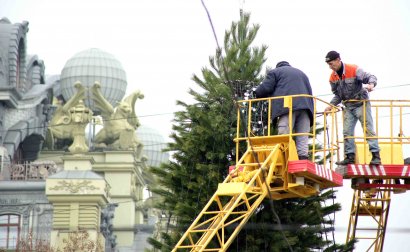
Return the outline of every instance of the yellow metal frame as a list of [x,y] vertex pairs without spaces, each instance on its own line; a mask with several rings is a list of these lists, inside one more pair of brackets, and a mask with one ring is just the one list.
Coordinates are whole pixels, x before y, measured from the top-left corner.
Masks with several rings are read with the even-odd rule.
[[[379,252],[383,251],[384,240],[386,232],[386,228],[390,206],[391,198],[391,190],[370,189],[367,193],[363,190],[354,190],[353,198],[351,207],[347,238],[346,237],[346,242],[355,239],[362,243],[367,243],[368,247],[366,251],[372,251]],[[387,180],[383,183],[391,183],[391,180]],[[374,194],[376,195],[369,195]]]
[[[266,198],[277,200],[289,198],[296,198],[307,197],[318,194],[317,188],[311,183],[300,184],[296,182],[296,178],[288,172],[288,161],[297,160],[298,156],[293,138],[301,134],[295,134],[290,127],[288,135],[271,135],[271,104],[273,99],[284,99],[284,107],[289,107],[289,125],[293,125],[292,120],[292,100],[305,96],[310,97],[314,100],[315,112],[319,101],[323,108],[329,104],[311,96],[303,95],[294,96],[238,101],[237,135],[234,140],[236,144],[236,167],[223,182],[219,184],[217,190],[194,221],[181,238],[172,251],[226,251],[242,228],[255,211],[262,201]],[[311,155],[313,160],[316,155],[323,155],[326,166],[331,167],[333,162],[326,157],[330,153],[330,159],[334,158],[338,150],[337,141],[337,126],[332,126],[327,129],[332,132],[323,136],[323,148],[317,149],[313,148]],[[268,101],[267,120],[267,129],[262,135],[256,136],[252,130],[252,107],[255,103]],[[331,112],[317,115],[314,113],[314,125],[312,133],[304,133],[312,137],[314,147],[317,139],[316,132],[317,116],[323,116],[322,125],[326,126],[330,115],[332,123],[336,121],[335,114],[338,110],[332,110]],[[246,150],[242,155],[240,151],[241,143],[246,143]],[[245,110],[248,117],[246,121],[242,121],[242,114]],[[232,231],[226,229],[230,227]],[[246,125],[243,129],[242,124]]]
[[[403,120],[403,116],[410,114],[410,100],[371,100],[372,113],[376,136],[372,137],[366,135],[367,130],[364,126],[362,133],[355,136],[347,136],[347,138],[354,138],[356,147],[356,163],[361,164],[368,164],[372,158],[367,141],[372,138],[378,139],[380,150],[380,154],[383,165],[403,165],[403,146],[410,144],[410,136],[404,136],[405,129],[410,129],[410,120]],[[389,187],[378,187],[367,190],[354,190],[347,235],[346,240],[347,242],[353,239],[357,239],[362,243],[368,242],[368,247],[367,251],[382,252],[383,248],[391,199],[391,193],[394,192],[394,186]],[[372,176],[378,183],[387,184],[393,184],[393,179],[383,179]],[[369,227],[369,221],[366,222],[367,226],[363,227],[359,225],[361,222],[366,221],[367,218],[373,225]],[[366,109],[367,101],[363,101],[363,113]],[[365,115],[364,122],[366,119],[366,114],[362,113]],[[407,189],[398,189],[402,191]]]

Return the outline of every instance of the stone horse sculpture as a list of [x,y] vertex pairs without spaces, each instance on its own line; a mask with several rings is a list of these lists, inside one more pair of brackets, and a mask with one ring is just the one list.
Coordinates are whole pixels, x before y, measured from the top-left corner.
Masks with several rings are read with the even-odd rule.
[[96,81],[91,90],[95,107],[101,111],[101,115],[103,119],[103,129],[98,132],[94,140],[97,147],[110,147],[114,149],[128,150],[132,150],[136,151],[137,157],[141,157],[142,147],[142,143],[138,141],[135,131],[140,125],[139,121],[135,113],[135,103],[138,98],[141,99],[145,96],[139,91],[134,92],[121,101],[115,108],[105,99],[100,90],[102,86]]
[[89,148],[86,143],[85,132],[85,128],[87,124],[91,121],[92,117],[92,111],[84,105],[84,100],[86,89],[82,86],[80,82],[76,82],[74,87],[78,90],[76,94],[67,101],[64,105],[60,105],[57,109],[50,123],[49,128],[52,138],[63,139],[73,139],[73,143],[69,147],[69,151],[75,154],[87,152]]

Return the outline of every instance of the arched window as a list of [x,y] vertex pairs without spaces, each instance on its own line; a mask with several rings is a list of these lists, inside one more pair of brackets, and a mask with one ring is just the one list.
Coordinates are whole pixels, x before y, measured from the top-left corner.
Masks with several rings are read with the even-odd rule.
[[5,215],[0,215],[0,248],[13,249],[17,248],[18,240],[19,242],[20,226],[20,216],[18,215],[7,214]]
[[26,91],[25,86],[25,84],[23,80],[25,76],[23,75],[26,73],[22,72],[25,68],[25,43],[23,39],[20,39],[20,41],[18,47],[18,52],[16,66],[16,86],[19,91]]

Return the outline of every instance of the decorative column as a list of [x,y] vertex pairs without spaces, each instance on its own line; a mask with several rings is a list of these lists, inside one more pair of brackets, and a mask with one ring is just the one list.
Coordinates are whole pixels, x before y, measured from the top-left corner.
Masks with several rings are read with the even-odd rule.
[[116,151],[106,151],[98,153],[91,153],[96,161],[93,167],[93,171],[104,174],[105,180],[110,184],[110,202],[118,204],[115,210],[113,222],[113,232],[116,237],[117,245],[117,249],[132,247],[135,242],[136,228],[136,224],[143,224],[143,213],[139,203],[143,203],[143,188],[145,184],[142,174],[141,160],[137,159],[134,151]]
[[105,240],[100,230],[101,209],[108,203],[108,195],[109,187],[104,178],[91,170],[94,161],[91,156],[78,155],[67,156],[63,157],[64,166],[64,170],[49,177],[46,182],[46,194],[50,202],[53,206],[53,216],[51,238],[51,247],[63,249],[69,245],[62,240],[69,240],[68,237],[80,236],[86,232],[88,235],[87,241],[81,240],[77,242],[91,242],[100,248],[104,248]]

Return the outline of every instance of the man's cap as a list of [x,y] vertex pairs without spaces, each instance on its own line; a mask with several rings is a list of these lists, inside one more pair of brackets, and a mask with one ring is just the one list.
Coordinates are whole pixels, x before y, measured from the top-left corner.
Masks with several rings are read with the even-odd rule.
[[281,61],[277,63],[276,68],[284,66],[290,66],[290,64],[286,61]]
[[334,51],[329,51],[326,56],[325,59],[326,62],[329,62],[338,58],[340,58],[340,54],[338,52]]

